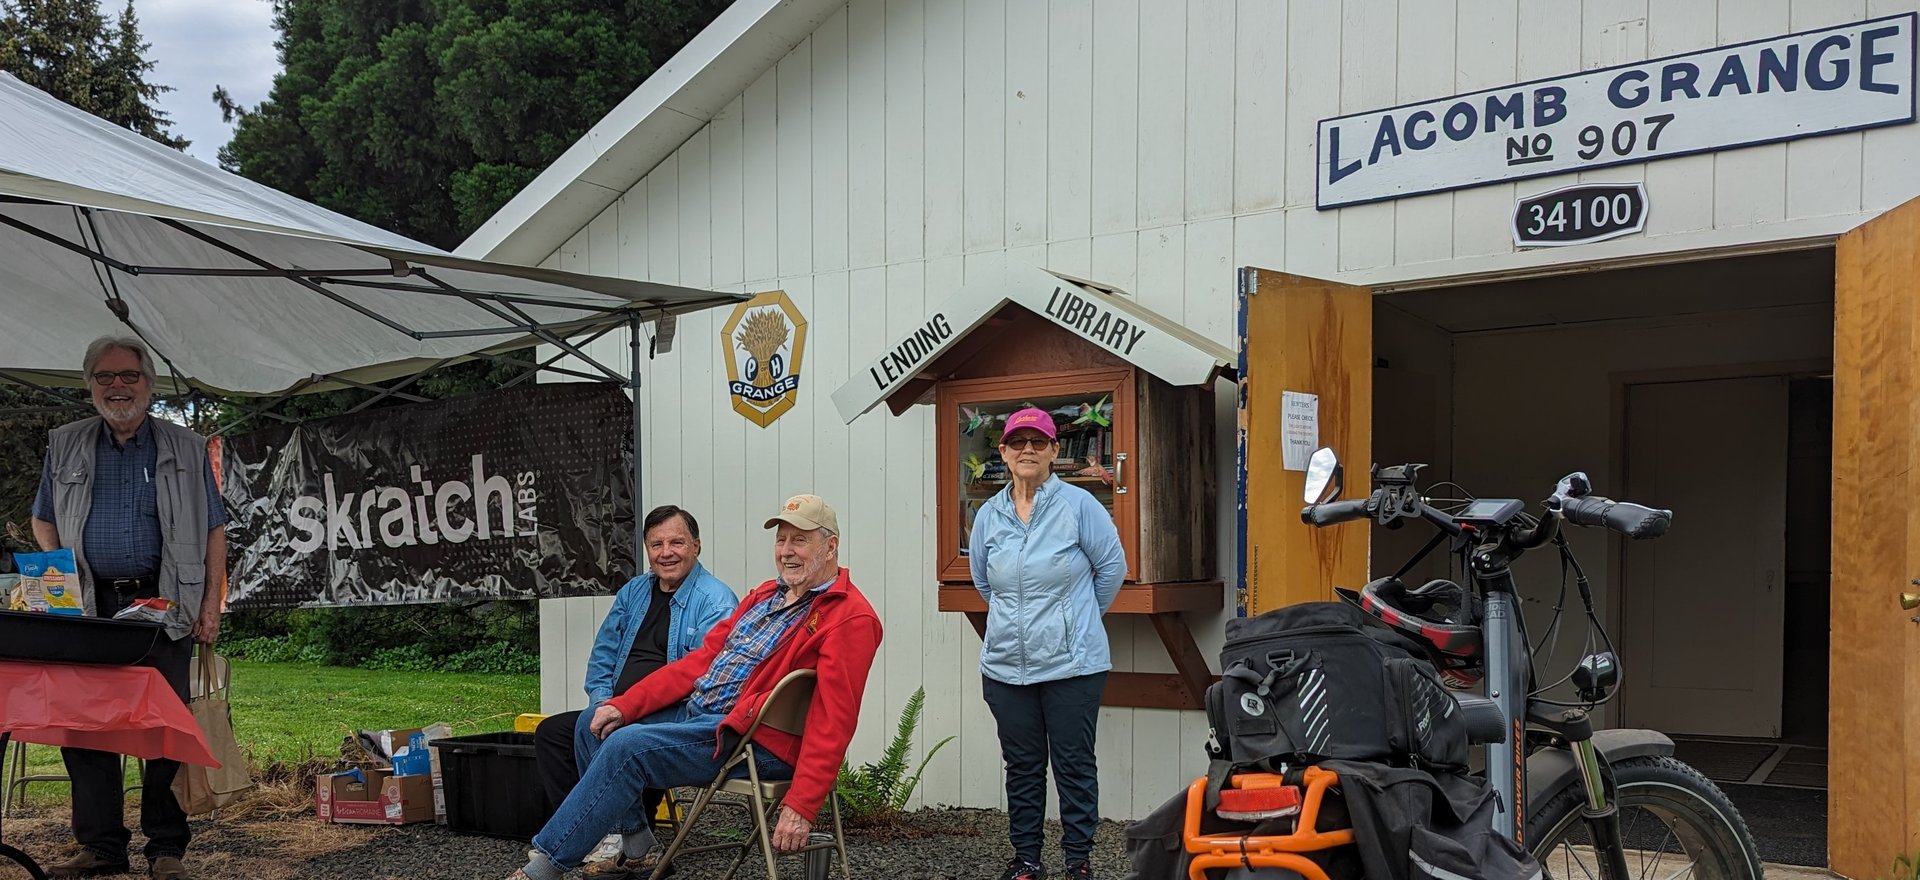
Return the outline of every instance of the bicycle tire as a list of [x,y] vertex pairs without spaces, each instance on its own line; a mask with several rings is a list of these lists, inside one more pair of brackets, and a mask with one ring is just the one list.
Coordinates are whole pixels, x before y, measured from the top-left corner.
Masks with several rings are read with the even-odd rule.
[[0,859],[11,861],[24,869],[32,880],[47,880],[47,876],[42,868],[32,859],[23,852],[0,842]]
[[[1629,871],[1644,876],[1674,876],[1674,868],[1663,868],[1665,847],[1678,843],[1682,854],[1694,862],[1689,876],[1698,880],[1761,880],[1763,868],[1757,850],[1739,812],[1721,790],[1692,767],[1669,756],[1641,756],[1614,763],[1610,771],[1616,785],[1622,837],[1629,854]],[[1592,851],[1581,853],[1587,829],[1582,814],[1586,798],[1578,785],[1557,793],[1531,813],[1526,827],[1531,848],[1547,877],[1599,877],[1599,867]],[[1648,861],[1649,843],[1662,848]],[[1661,825],[1648,827],[1648,818]]]

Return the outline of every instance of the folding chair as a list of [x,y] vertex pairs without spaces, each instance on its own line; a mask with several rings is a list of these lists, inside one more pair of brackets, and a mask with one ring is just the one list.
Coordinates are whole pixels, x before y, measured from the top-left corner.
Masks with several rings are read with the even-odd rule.
[[[788,674],[777,684],[746,733],[734,747],[711,783],[701,790],[654,871],[652,880],[658,880],[678,855],[732,849],[738,851],[722,880],[733,877],[743,862],[751,845],[744,841],[688,847],[683,845],[698,818],[721,792],[749,798],[759,846],[764,857],[769,880],[779,878],[771,836],[776,813],[791,784],[789,780],[763,780],[750,750],[762,725],[796,736],[801,736],[817,677],[813,669],[799,669]],[[831,848],[837,852],[843,877],[851,880],[837,795],[830,793],[828,801],[833,822],[832,841],[813,842],[792,854],[802,854]],[[748,778],[735,780],[728,777],[744,761]]]

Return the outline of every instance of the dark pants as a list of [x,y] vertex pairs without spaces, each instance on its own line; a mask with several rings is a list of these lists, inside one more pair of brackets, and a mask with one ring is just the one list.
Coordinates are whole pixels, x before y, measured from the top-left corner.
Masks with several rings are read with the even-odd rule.
[[[124,824],[124,787],[121,754],[76,748],[61,748],[72,791],[71,815],[74,838],[86,849],[111,861],[126,861],[131,834]],[[164,856],[183,857],[191,836],[187,815],[170,789],[181,764],[167,759],[146,760],[141,783],[141,829],[148,839],[143,853],[149,861]],[[170,640],[163,635],[140,665],[157,668],[184,703],[188,698],[192,637]],[[115,603],[108,595],[101,596],[96,608],[97,616],[110,617],[132,600]]]
[[983,676],[984,697],[997,722],[1005,769],[1011,843],[1018,858],[1040,864],[1046,799],[1045,779],[1050,759],[1063,827],[1062,849],[1067,860],[1088,860],[1099,815],[1095,738],[1099,706],[1107,675],[1102,673],[1023,686],[1005,684]]
[[[570,711],[546,717],[538,725],[535,732],[536,768],[546,800],[544,812],[548,819],[578,782],[582,774],[575,747],[576,728],[590,722],[591,714],[578,711]],[[647,789],[641,798],[649,818],[655,815],[666,792],[656,789]]]

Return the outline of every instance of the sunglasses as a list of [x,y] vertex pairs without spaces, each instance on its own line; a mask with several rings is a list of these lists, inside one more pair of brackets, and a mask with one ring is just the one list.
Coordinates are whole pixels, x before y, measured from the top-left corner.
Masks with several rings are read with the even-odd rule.
[[1045,449],[1053,443],[1052,439],[1037,435],[1022,435],[1017,437],[1005,438],[1001,441],[1003,446],[1012,450],[1035,449]]
[[144,372],[136,370],[112,372],[105,371],[92,373],[91,378],[95,385],[104,387],[111,386],[117,380],[129,386],[138,384],[144,377]]

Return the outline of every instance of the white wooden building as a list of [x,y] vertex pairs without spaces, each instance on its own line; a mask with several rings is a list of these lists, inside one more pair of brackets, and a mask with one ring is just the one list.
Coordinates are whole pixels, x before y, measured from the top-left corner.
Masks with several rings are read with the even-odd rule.
[[[840,509],[845,564],[882,613],[887,632],[850,757],[872,759],[913,690],[928,691],[919,748],[957,736],[928,769],[919,797],[925,804],[1002,805],[999,751],[976,671],[979,641],[962,617],[934,607],[934,421],[930,406],[842,421],[828,397],[960,286],[1016,264],[1096,280],[1225,348],[1238,350],[1236,267],[1253,266],[1374,288],[1375,451],[1432,459],[1438,472],[1482,493],[1538,497],[1565,470],[1586,469],[1610,495],[1657,494],[1711,540],[1653,561],[1590,534],[1579,545],[1629,660],[1647,656],[1623,720],[1680,732],[1793,738],[1793,715],[1827,716],[1827,676],[1794,676],[1831,655],[1835,719],[1854,663],[1818,623],[1829,613],[1826,549],[1782,499],[1805,500],[1804,484],[1835,486],[1834,426],[1788,430],[1790,404],[1818,416],[1820,390],[1847,399],[1835,367],[1835,239],[1920,194],[1920,127],[1913,123],[1913,0],[1327,0],[739,0],[462,246],[462,253],[712,289],[787,292],[810,328],[797,407],[763,429],[728,405],[720,310],[682,318],[673,350],[646,366],[643,508],[672,501],[700,515],[705,563],[739,591],[768,577],[770,541],[758,524],[788,494],[817,491]],[[1489,178],[1418,156],[1411,141],[1446,129],[1447,102],[1383,153],[1370,128],[1329,162],[1321,121],[1842,26],[1874,20],[1894,37],[1841,28],[1850,41],[1815,61],[1817,34],[1797,42],[1796,103],[1764,105],[1791,124],[1779,143],[1717,142],[1711,103],[1757,81],[1722,84],[1665,82],[1654,64],[1648,109],[1680,113],[1671,135],[1691,156],[1631,147],[1555,175],[1524,179],[1508,164]],[[1098,729],[1103,815],[1138,817],[1202,771],[1202,713],[1108,707]],[[1515,201],[1579,182],[1643,184],[1644,230],[1575,247],[1516,247]],[[543,708],[580,707],[582,665],[607,600],[554,600],[542,605]],[[1221,575],[1236,583],[1234,386],[1220,382],[1216,410]],[[1343,182],[1328,170],[1366,152],[1413,163],[1417,185],[1336,207]],[[1171,671],[1165,650],[1144,624],[1110,617],[1117,670]],[[1769,474],[1742,486],[1745,518],[1707,505],[1726,486],[1692,478],[1719,456]],[[1203,653],[1216,654],[1225,611],[1186,615]],[[1908,104],[1905,119],[1873,117],[1876,81]],[[1732,566],[1737,576],[1706,593],[1676,586]],[[1744,425],[1739,443],[1686,439],[1726,425]],[[1850,610],[1836,574],[1830,601],[1835,628]],[[1623,570],[1666,590],[1620,591]],[[1834,774],[1845,764],[1835,720]],[[1559,149],[1582,150],[1567,126]]]

